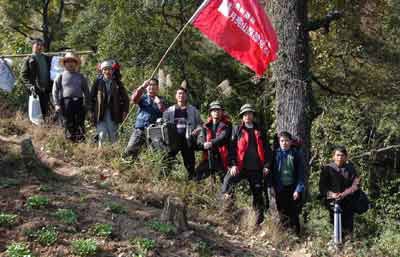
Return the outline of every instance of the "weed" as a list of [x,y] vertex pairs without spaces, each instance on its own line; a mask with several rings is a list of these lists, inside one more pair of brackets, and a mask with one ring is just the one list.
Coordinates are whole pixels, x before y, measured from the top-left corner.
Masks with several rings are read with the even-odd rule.
[[204,241],[200,241],[195,245],[195,249],[197,253],[198,253],[200,257],[208,257],[212,256],[212,250],[208,242]]
[[109,203],[107,204],[107,208],[109,208],[112,213],[117,214],[126,214],[127,212],[127,211],[122,205],[115,203]]
[[54,189],[50,186],[45,184],[43,185],[41,185],[39,189],[41,192],[50,192]]
[[16,224],[17,215],[2,213],[0,213],[0,227],[10,227]]
[[55,229],[54,227],[50,226],[48,227],[44,227],[40,230],[36,232],[36,239],[40,244],[44,246],[48,246],[52,245],[56,242],[58,237],[58,233]]
[[156,243],[155,240],[145,238],[141,238],[139,237],[137,238],[131,239],[130,242],[136,249],[138,253],[137,254],[136,256],[146,256],[148,252],[152,250],[156,247]]
[[156,220],[152,220],[154,221],[147,222],[146,225],[152,229],[156,231],[160,232],[164,234],[176,234],[177,230],[175,226],[169,224],[165,224],[160,222]]
[[72,249],[74,253],[75,254],[79,256],[85,257],[88,256],[94,256],[96,253],[98,249],[97,245],[95,240],[91,239],[78,239],[80,240],[76,240],[72,241]]
[[36,195],[29,197],[27,200],[27,204],[28,208],[38,209],[47,206],[49,203],[49,199],[45,196],[37,195]]
[[109,237],[112,233],[112,225],[110,224],[96,224],[91,228],[92,234],[94,234],[95,236],[104,237]]
[[27,245],[23,243],[21,243],[13,242],[11,245],[7,246],[7,250],[6,252],[7,256],[12,257],[32,257],[32,255]]
[[68,209],[58,209],[54,215],[55,216],[60,220],[66,224],[73,224],[77,223],[77,215],[72,210]]

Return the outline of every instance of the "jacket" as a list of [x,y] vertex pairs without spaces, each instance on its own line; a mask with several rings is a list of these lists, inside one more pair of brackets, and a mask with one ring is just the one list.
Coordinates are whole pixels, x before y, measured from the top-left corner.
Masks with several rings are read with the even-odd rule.
[[[229,166],[237,166],[240,172],[242,170],[244,158],[248,147],[249,136],[244,124],[243,122],[241,125],[235,127],[232,132],[232,137],[229,148]],[[267,168],[271,168],[271,155],[270,151],[265,135],[264,131],[254,122],[254,131],[256,140],[258,157],[260,161],[259,165],[259,169]]]
[[[302,153],[296,148],[293,147],[288,150],[288,158],[293,158],[294,170],[295,192],[304,192],[305,174],[304,170],[305,166],[304,159]],[[283,186],[281,179],[280,173],[279,154],[282,150],[279,148],[273,152],[274,159],[272,163],[272,171],[271,175],[272,179],[272,185],[276,192],[282,192]]]
[[124,113],[128,113],[129,109],[129,98],[125,88],[121,82],[117,82],[116,80],[112,80],[111,87],[111,94],[109,103],[107,101],[108,97],[107,93],[106,86],[104,79],[100,75],[94,82],[90,94],[90,98],[93,116],[93,120],[94,124],[104,119],[105,112],[108,107],[111,113],[111,118],[114,122],[118,124],[122,122],[124,117],[123,116]]
[[326,198],[328,190],[334,193],[342,193],[344,192],[346,196],[353,193],[359,189],[359,178],[354,167],[351,163],[346,163],[343,167],[339,168],[335,163],[330,163],[322,168],[320,176],[319,189],[321,197]]
[[49,83],[46,85],[41,85],[39,82],[39,65],[33,56],[32,55],[27,57],[26,57],[23,63],[22,72],[21,70],[22,75],[22,79],[23,83],[28,89],[33,86],[44,92],[51,92],[52,88],[52,83],[50,79],[51,57],[44,55],[48,65],[48,69],[47,70],[49,79]]
[[203,127],[198,138],[198,148],[203,149],[203,155],[202,157],[203,161],[207,161],[209,157],[208,155],[209,151],[205,150],[203,146],[205,142],[211,142],[212,146],[211,151],[218,151],[219,156],[223,163],[224,170],[226,171],[228,167],[228,157],[229,151],[228,147],[231,137],[232,129],[232,125],[227,116],[224,116],[222,120],[218,124],[216,132],[215,137],[212,137],[212,125],[213,125],[211,117],[208,118],[208,121]]
[[[203,122],[202,121],[200,117],[199,111],[193,106],[188,104],[187,109],[187,114],[188,128],[191,132],[192,131],[197,128],[200,128]],[[171,105],[163,114],[163,119],[167,121],[169,123],[175,123],[175,113],[176,105]]]

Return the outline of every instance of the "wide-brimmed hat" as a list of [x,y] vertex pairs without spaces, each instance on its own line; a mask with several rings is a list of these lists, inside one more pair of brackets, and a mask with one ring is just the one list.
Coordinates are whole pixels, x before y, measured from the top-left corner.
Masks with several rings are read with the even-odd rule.
[[240,112],[239,115],[241,116],[246,112],[251,112],[255,113],[256,112],[254,108],[251,104],[245,104],[240,108]]
[[79,57],[80,56],[78,56],[71,52],[67,52],[63,58],[61,58],[60,63],[63,67],[66,60],[73,60],[77,63],[78,67],[81,63],[81,61]]
[[218,101],[214,101],[210,103],[209,106],[209,111],[210,113],[213,109],[214,110],[218,109],[223,110],[222,104]]

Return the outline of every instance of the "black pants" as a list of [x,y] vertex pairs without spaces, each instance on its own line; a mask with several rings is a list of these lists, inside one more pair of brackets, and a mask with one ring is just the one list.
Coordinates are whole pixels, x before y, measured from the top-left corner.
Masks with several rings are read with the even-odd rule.
[[187,139],[183,136],[178,136],[177,141],[178,139],[178,146],[176,150],[168,152],[167,159],[168,165],[170,170],[171,169],[173,160],[177,159],[176,158],[176,155],[180,152],[182,156],[184,163],[184,165],[188,173],[188,177],[189,179],[193,179],[195,174],[195,154],[194,149],[188,146]]
[[138,128],[134,128],[130,138],[127,146],[124,152],[125,157],[126,156],[131,156],[134,160],[137,157],[140,150],[145,143],[145,133],[144,129]]
[[65,137],[73,141],[80,141],[84,140],[85,129],[84,124],[86,112],[83,105],[83,98],[74,99],[69,97],[62,99],[61,107],[63,119],[63,124],[65,131]]
[[225,175],[222,187],[222,194],[232,194],[234,186],[242,180],[247,179],[248,180],[253,197],[253,207],[256,211],[257,219],[256,223],[259,224],[263,222],[264,218],[264,208],[265,210],[263,195],[263,175],[261,170],[248,170],[242,169],[238,175],[232,176],[228,171]]
[[281,192],[276,192],[276,203],[279,214],[281,224],[285,227],[292,227],[298,235],[300,232],[300,223],[299,216],[301,208],[301,193],[299,193],[299,198],[296,200],[293,199],[293,195],[295,191],[296,185],[290,186],[284,186]]
[[40,90],[35,90],[39,98],[41,110],[42,112],[43,118],[45,118],[47,117],[49,113],[50,101],[50,91],[46,91],[44,92]]
[[196,167],[195,172],[195,180],[198,181],[205,179],[212,175],[218,175],[222,181],[223,177],[224,179],[225,172],[222,160],[213,160],[212,163],[211,168],[210,170],[210,165],[208,160],[204,160],[200,162],[200,164]]

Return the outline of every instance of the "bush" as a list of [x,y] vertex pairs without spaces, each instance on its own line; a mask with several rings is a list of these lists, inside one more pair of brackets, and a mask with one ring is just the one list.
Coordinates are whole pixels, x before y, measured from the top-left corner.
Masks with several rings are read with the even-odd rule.
[[0,226],[3,227],[10,227],[16,224],[17,215],[2,213],[0,213]]
[[85,257],[88,256],[94,256],[96,253],[98,249],[97,245],[95,240],[91,239],[78,239],[80,240],[76,240],[72,241],[72,249],[74,253],[75,254],[79,256]]
[[36,239],[40,244],[44,246],[48,246],[52,245],[57,241],[58,237],[58,232],[54,229],[56,228],[49,226],[51,227],[44,227],[40,230],[35,233]]
[[389,229],[385,230],[377,240],[376,245],[377,243],[377,247],[385,256],[392,257],[396,257],[400,256],[400,231],[399,229],[387,228]]
[[8,257],[32,257],[32,255],[27,245],[23,243],[21,243],[13,242],[12,244],[7,247],[7,251],[6,252]]
[[77,223],[77,216],[72,210],[68,209],[58,209],[54,215],[55,216],[60,220],[65,223],[68,224],[73,224]]
[[37,195],[36,195],[29,197],[27,200],[27,204],[28,208],[38,209],[47,206],[49,203],[49,199],[45,196]]
[[96,236],[105,237],[109,237],[112,233],[112,225],[110,224],[95,224],[91,229],[92,233]]

